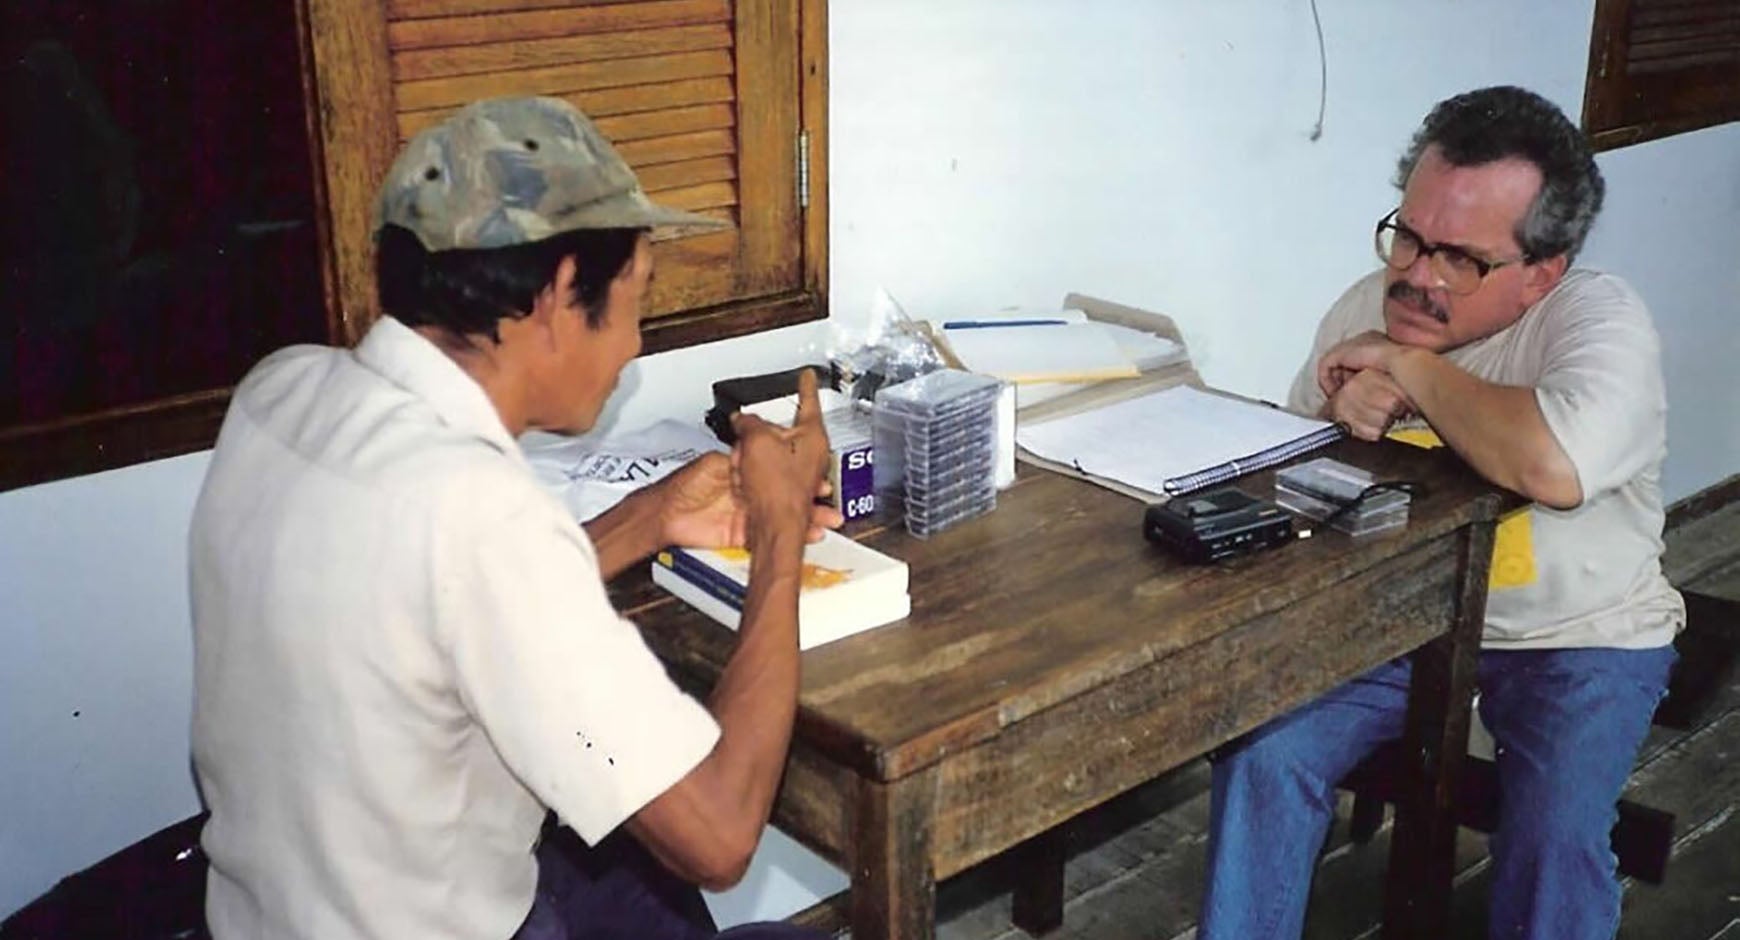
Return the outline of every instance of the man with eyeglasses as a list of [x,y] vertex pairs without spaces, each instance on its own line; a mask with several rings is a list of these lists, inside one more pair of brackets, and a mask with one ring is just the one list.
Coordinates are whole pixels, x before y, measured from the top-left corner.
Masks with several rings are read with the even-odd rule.
[[[1341,422],[1363,440],[1400,432],[1449,446],[1483,476],[1535,501],[1500,526],[1478,672],[1480,718],[1494,736],[1502,799],[1492,841],[1491,937],[1610,939],[1617,930],[1621,896],[1609,840],[1620,792],[1666,685],[1684,605],[1659,568],[1663,511],[1658,477],[1665,454],[1665,399],[1657,334],[1638,294],[1616,277],[1570,266],[1601,206],[1604,185],[1584,136],[1554,105],[1524,89],[1495,86],[1450,98],[1432,109],[1397,168],[1402,203],[1377,224],[1375,248],[1385,266],[1353,285],[1327,313],[1290,395],[1290,407]],[[1208,876],[1199,939],[1299,937],[1314,864],[1336,807],[1335,784],[1373,749],[1402,735],[1411,664],[1400,658],[1253,732],[1218,758],[1214,767]]]

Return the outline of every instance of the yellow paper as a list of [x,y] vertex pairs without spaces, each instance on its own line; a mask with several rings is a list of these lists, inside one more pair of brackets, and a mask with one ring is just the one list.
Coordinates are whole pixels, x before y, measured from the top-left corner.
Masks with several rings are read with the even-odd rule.
[[[1501,517],[1498,522],[1489,572],[1489,590],[1521,587],[1535,583],[1538,575],[1532,543],[1532,507],[1525,506]],[[1429,449],[1444,446],[1440,437],[1429,427],[1393,429],[1386,435],[1392,439],[1418,447]]]
[[1534,583],[1538,576],[1532,544],[1532,512],[1530,506],[1524,506],[1500,518],[1497,527],[1489,576],[1489,590],[1528,586]]
[[[800,586],[802,590],[828,588],[851,579],[852,569],[836,569],[805,561],[801,565]],[[723,547],[712,550],[718,555],[729,561],[747,564],[750,559],[750,554],[747,549],[739,547]],[[668,555],[665,563],[669,564]]]
[[1432,429],[1424,427],[1418,428],[1398,428],[1390,430],[1386,435],[1391,439],[1425,449],[1431,449],[1444,446],[1442,441]]

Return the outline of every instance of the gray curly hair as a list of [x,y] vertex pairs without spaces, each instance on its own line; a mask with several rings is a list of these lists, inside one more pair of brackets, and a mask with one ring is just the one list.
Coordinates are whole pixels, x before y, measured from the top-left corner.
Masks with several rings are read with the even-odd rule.
[[1528,261],[1535,262],[1562,254],[1574,260],[1604,202],[1604,182],[1585,136],[1555,105],[1533,92],[1514,86],[1495,86],[1461,94],[1438,103],[1425,119],[1398,164],[1394,185],[1401,190],[1427,148],[1435,145],[1445,160],[1457,167],[1477,166],[1508,158],[1524,159],[1537,167],[1543,178],[1542,187],[1513,233]]

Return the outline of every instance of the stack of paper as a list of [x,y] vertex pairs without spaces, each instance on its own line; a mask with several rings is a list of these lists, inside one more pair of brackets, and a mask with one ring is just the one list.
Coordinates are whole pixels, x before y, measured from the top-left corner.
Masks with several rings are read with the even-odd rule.
[[[835,532],[828,531],[821,540],[806,546],[799,600],[799,647],[804,650],[906,617],[910,611],[907,564]],[[750,557],[748,551],[670,548],[656,554],[651,569],[652,580],[703,613],[733,629],[737,629],[748,584]]]
[[1179,342],[1141,330],[1113,323],[1095,323],[1098,328],[1110,335],[1122,351],[1140,371],[1146,372],[1186,359],[1184,347]]
[[945,341],[965,368],[1016,383],[1093,381],[1137,376],[1139,369],[1109,332],[1092,322],[1075,323],[1047,319],[1039,320],[978,321],[946,323],[943,332]]

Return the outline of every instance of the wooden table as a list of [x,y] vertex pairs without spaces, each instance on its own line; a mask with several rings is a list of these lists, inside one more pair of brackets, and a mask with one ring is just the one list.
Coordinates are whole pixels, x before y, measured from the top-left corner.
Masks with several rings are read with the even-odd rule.
[[[1184,763],[1394,656],[1418,649],[1407,731],[1420,773],[1398,809],[1386,898],[1386,937],[1439,937],[1449,924],[1454,832],[1449,800],[1465,741],[1495,517],[1518,501],[1485,484],[1448,451],[1344,441],[1325,453],[1374,471],[1379,479],[1420,481],[1406,529],[1358,540],[1330,531],[1270,552],[1211,567],[1184,566],[1143,541],[1140,504],[1109,490],[1027,466],[993,512],[922,541],[895,527],[856,532],[868,543],[910,562],[913,609],[909,619],[807,652],[792,754],[773,817],[779,827],[849,872],[852,934],[858,940],[933,936],[935,882],[1010,848],[1047,845],[1046,834],[1076,815]],[[644,627],[654,648],[684,682],[710,687],[731,652],[734,634],[631,574],[613,586],[620,607]],[[1272,495],[1272,472],[1239,481],[1252,494]],[[1061,851],[1032,853],[1051,862],[1061,883]],[[1035,899],[1017,896],[1032,918]]]

